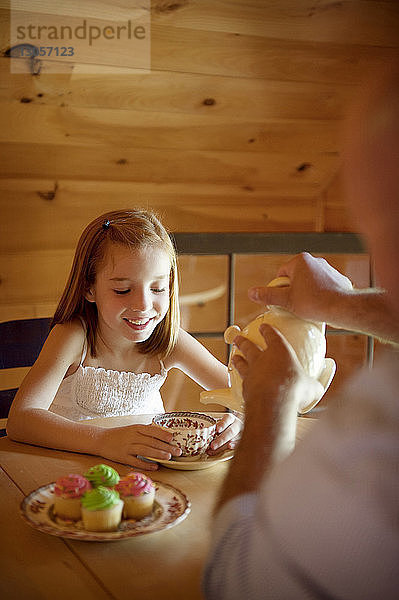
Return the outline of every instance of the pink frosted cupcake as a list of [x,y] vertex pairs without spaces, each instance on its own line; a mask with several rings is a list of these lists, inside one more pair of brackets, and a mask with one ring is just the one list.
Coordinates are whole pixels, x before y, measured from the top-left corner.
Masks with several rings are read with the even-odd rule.
[[119,483],[115,485],[115,489],[119,492],[121,498],[124,502],[123,517],[129,519],[140,519],[152,513],[155,494],[155,483],[147,476],[138,472],[129,472],[124,478],[120,479]]
[[68,519],[78,521],[81,517],[81,499],[84,493],[92,488],[90,483],[84,476],[77,474],[71,474],[59,478],[55,483],[54,492],[55,496],[54,509],[55,514],[64,519]]

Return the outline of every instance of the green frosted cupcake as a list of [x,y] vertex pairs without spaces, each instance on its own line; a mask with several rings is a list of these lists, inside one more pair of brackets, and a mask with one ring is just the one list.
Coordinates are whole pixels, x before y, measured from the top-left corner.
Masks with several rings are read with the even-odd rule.
[[88,531],[113,531],[117,530],[122,518],[123,501],[121,500],[117,491],[101,485],[89,491],[84,494],[81,501],[82,509],[82,517],[84,528]]
[[118,473],[111,467],[107,465],[103,464],[99,464],[92,467],[85,473],[85,477],[89,480],[93,487],[104,486],[109,488],[113,487],[118,483],[120,478]]

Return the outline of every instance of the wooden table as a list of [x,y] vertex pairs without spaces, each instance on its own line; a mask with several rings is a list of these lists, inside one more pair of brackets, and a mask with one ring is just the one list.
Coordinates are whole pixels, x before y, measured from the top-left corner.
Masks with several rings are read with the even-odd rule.
[[[92,600],[132,600],[136,598],[143,600],[201,600],[200,580],[210,538],[212,509],[220,486],[228,468],[228,461],[204,470],[190,471],[173,470],[163,467],[150,475],[153,479],[168,483],[182,490],[192,502],[191,512],[185,520],[170,529],[114,542],[92,542],[71,540],[48,535],[32,528],[23,521],[19,513],[19,505],[24,496],[42,485],[55,481],[60,475],[72,472],[83,473],[89,467],[104,461],[115,468],[122,476],[129,471],[129,467],[93,456],[59,451],[13,442],[6,438],[0,438],[0,489],[1,499],[0,522],[0,595],[1,599],[30,600]],[[96,419],[97,424],[109,427],[138,422],[136,417]],[[312,420],[300,419],[299,438],[309,428]],[[148,422],[152,416],[147,416],[139,422]]]

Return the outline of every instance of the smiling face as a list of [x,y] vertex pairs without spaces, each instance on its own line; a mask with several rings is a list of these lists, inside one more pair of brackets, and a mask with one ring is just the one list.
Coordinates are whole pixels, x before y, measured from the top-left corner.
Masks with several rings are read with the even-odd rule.
[[95,283],[86,294],[87,301],[96,302],[98,313],[98,331],[104,341],[113,344],[118,341],[143,342],[149,338],[158,324],[164,319],[169,307],[169,278],[171,266],[167,253],[161,248],[148,245],[133,249],[117,244],[110,244],[103,261],[97,272]]

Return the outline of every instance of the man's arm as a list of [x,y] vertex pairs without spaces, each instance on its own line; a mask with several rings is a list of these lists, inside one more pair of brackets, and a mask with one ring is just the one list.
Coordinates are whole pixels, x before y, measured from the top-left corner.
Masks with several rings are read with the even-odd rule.
[[258,287],[249,289],[249,297],[254,301],[264,305],[279,305],[305,319],[325,322],[333,327],[351,330],[361,333],[371,335],[386,343],[399,344],[399,324],[394,312],[391,307],[388,294],[382,289],[354,289],[349,279],[340,273],[322,258],[317,258],[307,253],[302,253],[293,258],[280,268],[277,276],[288,276],[290,280],[290,285],[286,287]]
[[306,396],[308,388],[308,377],[303,370],[292,348],[279,332],[271,326],[263,324],[260,329],[266,343],[266,349],[262,350],[246,338],[239,336],[234,341],[244,356],[236,355],[233,359],[233,365],[243,378],[243,394],[246,404],[245,421],[242,435],[226,478],[216,507],[216,511],[229,500],[236,496],[257,491],[264,476],[273,465],[287,456],[294,448],[298,407]]
[[[215,520],[214,541],[203,579],[205,597],[209,600],[241,600],[246,597],[256,598],[273,597],[278,589],[278,598],[301,598],[310,597],[300,582],[289,572],[278,548],[274,543],[269,525],[264,519],[263,504],[259,502],[265,481],[275,464],[285,458],[294,447],[298,407],[306,395],[308,380],[292,348],[277,330],[268,325],[264,324],[259,328],[266,342],[266,349],[262,350],[246,338],[238,336],[234,341],[243,356],[236,355],[233,359],[233,364],[243,378],[243,393],[246,405],[243,433],[223,484],[216,508],[217,516]],[[291,493],[287,496],[292,499]]]
[[[296,412],[302,393],[306,394],[306,377],[290,347],[274,329],[268,328],[263,330],[268,348],[263,352],[244,338],[238,337],[235,341],[245,358],[235,357],[234,364],[243,379],[243,393],[245,398],[246,412],[243,433],[216,509],[236,495],[256,491],[264,474],[269,470],[277,456],[287,454],[294,445]],[[252,288],[249,294],[252,299],[262,304],[277,304],[306,319],[326,322],[332,326],[369,334],[391,343],[399,343],[399,326],[384,291],[375,289],[354,290],[349,279],[340,273],[322,258],[315,258],[306,252],[296,256],[281,267],[277,275],[290,277],[290,285],[286,287],[264,287]]]

